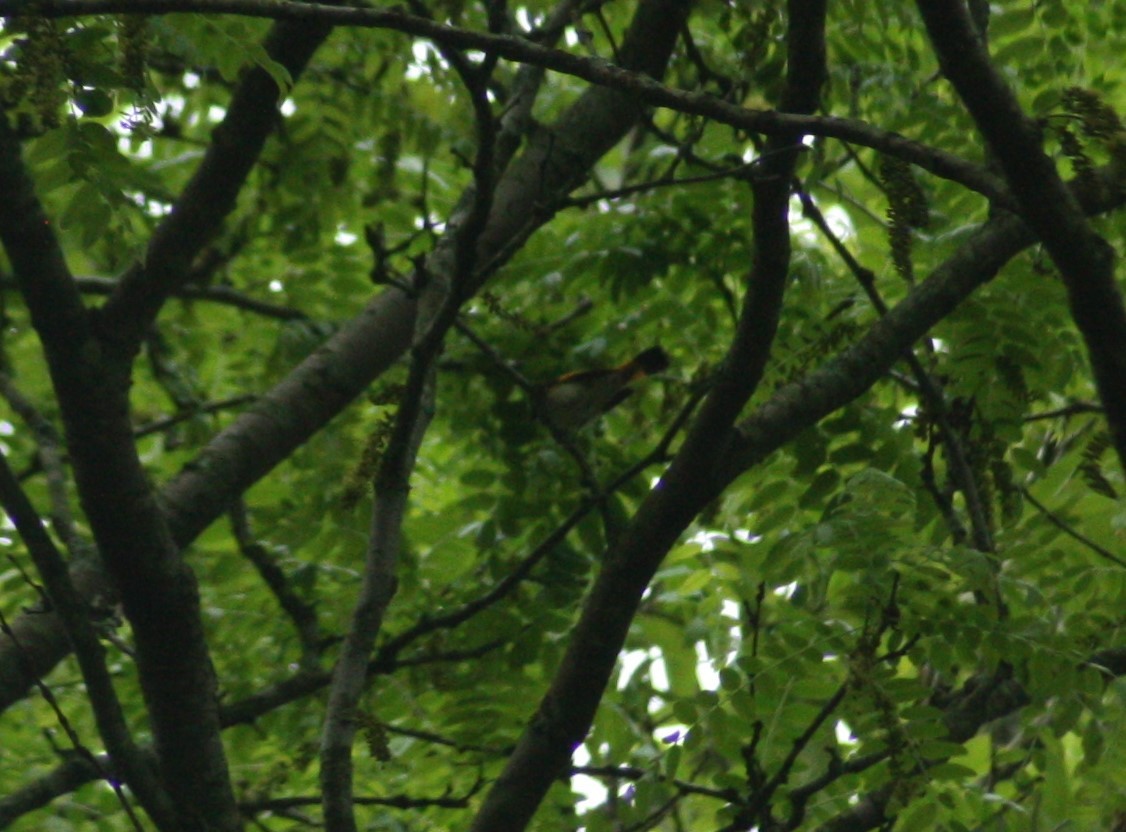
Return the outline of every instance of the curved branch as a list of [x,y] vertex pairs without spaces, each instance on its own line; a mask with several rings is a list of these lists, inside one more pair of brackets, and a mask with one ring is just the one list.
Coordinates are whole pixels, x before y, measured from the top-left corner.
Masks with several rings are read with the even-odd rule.
[[19,16],[31,12],[52,17],[112,13],[118,14],[188,12],[220,13],[331,25],[389,29],[429,39],[454,48],[480,50],[514,61],[533,64],[631,94],[636,102],[701,116],[752,132],[778,136],[798,133],[836,138],[860,144],[908,161],[937,176],[955,181],[1003,206],[1013,208],[1015,204],[1002,181],[979,165],[857,120],[745,109],[710,95],[669,88],[635,68],[623,68],[600,59],[585,57],[539,45],[523,37],[493,34],[447,26],[394,9],[343,8],[288,0],[43,0],[29,7],[15,0],[0,0],[0,15]]
[[[123,275],[102,311],[104,337],[132,356],[164,302],[193,276],[191,263],[220,230],[278,120],[277,107],[281,93],[272,76],[261,67],[255,67],[242,78],[230,101],[222,122],[215,129],[203,159],[169,213],[153,234],[143,258]],[[319,22],[283,22],[275,25],[264,41],[266,53],[296,79],[331,31],[331,23]]]
[[[1015,216],[999,216],[986,222],[950,257],[883,318],[877,321],[859,341],[803,378],[778,389],[770,399],[740,423],[727,463],[711,487],[717,492],[739,475],[825,416],[859,396],[890,370],[905,350],[952,311],[977,288],[992,278],[1006,262],[1037,239],[1032,230]],[[1102,213],[1126,206],[1126,194],[1113,193],[1110,174],[1105,172],[1099,188],[1074,187],[1075,194],[1088,214]]]
[[1096,382],[1121,465],[1126,468],[1126,307],[1115,280],[1115,250],[1091,228],[1080,205],[1061,178],[1053,161],[1043,152],[1041,131],[1024,113],[1016,97],[991,60],[963,0],[919,0],[918,5],[943,72],[956,89],[993,152],[1030,228],[1038,235],[1059,270],[1067,291],[1070,310],[1087,348]]
[[[604,564],[590,592],[560,664],[536,712],[472,823],[472,832],[518,832],[526,828],[554,780],[565,770],[574,749],[588,733],[643,595],[666,552],[712,496],[703,488],[725,457],[734,422],[762,379],[777,326],[791,258],[788,219],[789,186],[800,147],[800,135],[792,132],[769,143],[763,178],[753,182],[755,246],[744,304],[734,338],[713,385],[669,469],[641,505],[629,525],[604,557]],[[793,0],[790,4],[787,78],[782,103],[784,108],[807,112],[815,110],[825,74],[824,1]]]

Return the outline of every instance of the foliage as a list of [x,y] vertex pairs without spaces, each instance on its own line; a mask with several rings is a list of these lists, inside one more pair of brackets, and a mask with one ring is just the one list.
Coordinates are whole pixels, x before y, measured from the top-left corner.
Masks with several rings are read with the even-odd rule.
[[[819,112],[874,129],[845,141],[815,119],[794,170],[785,294],[760,382],[745,363],[744,294],[765,282],[756,218],[786,131],[734,125],[687,105],[646,110],[602,151],[571,151],[627,104],[588,96],[579,70],[535,76],[522,64],[397,30],[402,25],[341,25],[312,47],[316,24],[198,13],[59,16],[0,2],[0,99],[14,147],[70,270],[64,289],[23,267],[34,244],[10,209],[1,210],[3,456],[69,562],[134,743],[163,764],[174,755],[139,644],[150,621],[115,568],[112,498],[126,521],[149,511],[199,585],[197,617],[218,686],[217,699],[180,719],[222,719],[227,782],[244,817],[266,830],[298,829],[320,823],[322,737],[333,668],[353,615],[382,494],[372,495],[421,362],[415,318],[371,317],[464,278],[458,324],[445,335],[411,486],[396,577],[352,720],[355,814],[360,829],[467,829],[487,801],[503,801],[506,763],[539,762],[546,796],[528,793],[535,829],[1121,830],[1126,821],[1124,486],[1113,412],[1103,413],[1072,286],[1031,234],[948,306],[905,312],[955,264],[1005,249],[1020,205],[991,202],[958,175],[939,175],[888,136],[898,132],[1007,188],[996,158],[948,81],[914,7],[880,0],[829,3]],[[66,642],[53,586],[15,526],[19,513],[9,491],[0,584],[0,825],[17,830],[128,829],[136,791],[95,713],[97,693]],[[1074,181],[1093,230],[1121,252],[1125,5],[1059,1],[994,4],[988,11],[988,47],[1063,178]],[[662,83],[751,111],[775,108],[789,91],[787,37],[803,5],[701,2],[677,37]],[[673,357],[670,371],[637,383],[632,398],[575,435],[559,434],[538,418],[537,386],[569,370],[615,365],[657,342]],[[520,4],[500,15],[512,33],[581,57],[620,59],[641,3]],[[49,326],[53,300],[79,290],[100,352],[88,366],[110,368],[86,400],[58,369],[68,341]],[[120,462],[82,444],[113,421],[96,404],[120,395],[152,495],[90,485]],[[401,16],[472,32],[497,31],[496,4],[414,3]],[[481,203],[481,121],[473,94],[492,111],[497,163],[493,204]],[[692,439],[735,377],[749,386],[720,430]],[[574,724],[585,738],[564,771],[532,753],[540,741],[566,757]],[[570,672],[599,705],[588,726],[564,685]],[[220,819],[191,820],[164,769],[179,828],[228,828]],[[266,140],[260,152],[229,124],[243,105]],[[200,171],[217,164],[212,187],[233,193],[193,207]],[[629,628],[584,640],[617,600]],[[467,244],[457,241],[477,205],[492,214]],[[906,351],[889,334],[931,313]],[[603,693],[596,652],[620,657]],[[359,331],[385,360],[346,352]],[[873,383],[838,378],[853,366],[875,366]],[[201,232],[167,232],[186,209]],[[254,79],[278,99],[248,104]],[[677,470],[696,464],[699,476],[680,492]],[[159,297],[159,315],[145,319],[147,286]],[[142,828],[176,828],[140,812]],[[522,122],[519,92],[536,98]],[[23,174],[5,162],[3,188]]]

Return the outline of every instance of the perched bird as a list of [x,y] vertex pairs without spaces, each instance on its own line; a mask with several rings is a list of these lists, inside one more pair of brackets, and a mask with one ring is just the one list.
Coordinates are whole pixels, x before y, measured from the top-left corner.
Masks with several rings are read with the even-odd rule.
[[669,365],[669,358],[662,348],[655,346],[645,350],[631,360],[617,367],[574,372],[563,375],[546,386],[542,398],[542,412],[555,426],[564,430],[574,430],[619,404],[633,392],[629,387],[633,381],[665,370]]

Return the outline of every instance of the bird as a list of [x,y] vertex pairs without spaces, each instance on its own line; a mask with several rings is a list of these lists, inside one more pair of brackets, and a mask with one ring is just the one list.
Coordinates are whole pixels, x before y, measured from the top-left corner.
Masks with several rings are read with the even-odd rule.
[[557,428],[568,431],[575,430],[618,405],[633,392],[629,385],[636,380],[664,371],[670,364],[668,356],[660,346],[653,346],[639,353],[636,357],[616,367],[595,369],[567,373],[551,382],[542,391],[541,410],[546,419]]

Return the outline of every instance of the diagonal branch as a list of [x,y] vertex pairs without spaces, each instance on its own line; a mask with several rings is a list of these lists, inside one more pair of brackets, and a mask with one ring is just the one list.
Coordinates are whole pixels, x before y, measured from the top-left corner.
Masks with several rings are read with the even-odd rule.
[[112,356],[95,332],[31,182],[4,113],[0,111],[0,191],[9,197],[0,202],[0,234],[44,350],[53,387],[58,400],[82,505],[108,572],[113,578],[136,636],[139,677],[157,743],[162,778],[176,808],[177,821],[191,827],[202,814],[219,829],[236,828],[238,819],[219,732],[215,678],[204,636],[194,575],[180,557],[138,457],[130,425],[128,397],[131,361]]
[[356,728],[356,710],[368,674],[369,656],[397,587],[397,574],[412,471],[424,436],[433,416],[437,382],[437,364],[447,334],[456,322],[462,304],[472,295],[469,289],[475,271],[478,239],[487,224],[495,189],[496,123],[489,103],[486,81],[495,65],[495,56],[487,56],[479,68],[473,66],[461,55],[450,52],[446,57],[461,75],[473,106],[477,135],[477,151],[473,167],[472,197],[467,210],[455,222],[452,262],[448,268],[422,269],[422,286],[409,374],[390,438],[374,480],[375,497],[361,589],[332,679],[321,746],[321,781],[325,823],[330,832],[355,832],[351,754]]
[[175,814],[169,797],[160,784],[151,760],[142,754],[133,741],[105,661],[105,652],[91,623],[85,601],[71,582],[66,563],[42,523],[37,513],[18,483],[5,458],[0,454],[0,504],[20,534],[46,587],[52,606],[59,616],[73,646],[100,734],[110,754],[113,768],[136,795],[159,828],[169,830],[176,829]]
[[1021,487],[1020,491],[1023,497],[1054,526],[1099,556],[1120,567],[1126,568],[1126,560],[1115,554],[1080,532],[1052,511],[1034,496],[1027,487]]
[[[102,311],[103,319],[102,332],[126,353],[133,354],[165,301],[193,278],[192,262],[217,233],[234,207],[238,195],[279,118],[277,110],[281,93],[272,76],[259,66],[244,75],[232,97],[222,122],[216,127],[203,159],[166,218],[154,232],[143,258],[124,273]],[[295,80],[331,31],[330,23],[277,23],[263,44],[270,59],[278,62]]]
[[[395,286],[375,298],[363,311],[218,436],[166,486],[163,496],[174,535],[182,544],[188,542],[225,511],[232,500],[289,455],[346,406],[408,349],[417,309],[416,300]],[[514,250],[513,241],[525,239],[551,217],[541,206],[555,202],[583,181],[594,162],[622,138],[645,111],[640,103],[611,90],[593,88],[584,93],[555,123],[537,131],[522,154],[499,177],[493,206],[477,245],[478,282],[485,280],[481,268],[496,269]],[[645,0],[635,16],[635,34],[622,47],[623,60],[639,72],[660,74],[672,46],[668,28],[680,13],[674,0]],[[452,245],[451,236],[438,245]]]
[[[1014,216],[998,216],[983,224],[963,245],[853,345],[801,379],[777,389],[772,398],[741,422],[728,459],[713,487],[717,493],[742,472],[755,465],[810,426],[863,393],[890,370],[906,350],[980,286],[995,276],[1006,262],[1037,239],[1030,228]],[[1075,193],[1086,211],[1093,214],[1114,210],[1126,204],[1126,194],[1115,194],[1104,178],[1098,188],[1075,188]]]
[[863,122],[843,118],[747,109],[710,95],[670,88],[651,78],[652,72],[630,64],[628,48],[620,49],[620,65],[543,46],[523,37],[489,33],[448,26],[394,9],[343,7],[283,0],[42,0],[30,7],[16,0],[0,0],[0,15],[20,16],[31,13],[52,17],[110,13],[133,14],[158,14],[174,12],[222,13],[339,26],[384,28],[428,39],[448,47],[479,50],[514,61],[533,64],[630,94],[631,103],[656,106],[699,116],[751,132],[777,136],[803,134],[833,137],[876,149],[909,162],[937,176],[955,181],[1008,208],[1016,205],[1002,182],[987,170],[964,159]]
[[[607,554],[557,670],[535,714],[470,827],[475,832],[518,832],[526,827],[553,781],[564,771],[572,753],[589,730],[643,594],[668,550],[712,495],[704,487],[725,457],[733,423],[761,380],[775,333],[789,268],[790,250],[788,219],[789,184],[800,148],[800,135],[792,134],[771,141],[763,178],[753,183],[755,248],[744,305],[733,341],[714,383],[680,449],[661,481],[648,495],[627,528]],[[824,2],[790,2],[789,61],[783,107],[807,112],[815,109],[825,75]]]
[[1067,291],[1071,313],[1087,347],[1095,379],[1121,464],[1126,468],[1126,308],[1114,278],[1115,250],[1091,228],[1076,198],[1064,184],[1052,160],[1044,152],[1039,128],[1023,113],[1018,100],[993,63],[963,0],[919,0],[918,5],[943,72],[958,92],[996,158],[1030,228],[1041,239],[1061,275]]

